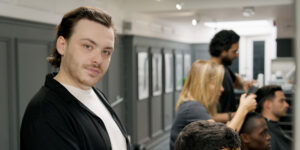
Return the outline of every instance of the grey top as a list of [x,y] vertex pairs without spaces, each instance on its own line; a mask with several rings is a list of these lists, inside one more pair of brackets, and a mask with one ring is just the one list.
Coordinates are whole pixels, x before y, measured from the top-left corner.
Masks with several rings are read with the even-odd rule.
[[176,114],[175,119],[172,126],[171,133],[170,146],[170,150],[173,150],[176,139],[180,131],[187,125],[192,122],[200,120],[207,120],[211,119],[211,117],[205,107],[197,101],[189,100],[190,101],[183,102],[180,107],[177,113]]

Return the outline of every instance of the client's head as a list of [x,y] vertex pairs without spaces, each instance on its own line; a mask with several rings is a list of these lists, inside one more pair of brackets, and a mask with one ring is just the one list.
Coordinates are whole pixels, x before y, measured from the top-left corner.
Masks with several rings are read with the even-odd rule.
[[202,120],[200,121],[193,122],[184,127],[184,128],[179,134],[176,141],[174,146],[175,150],[200,150],[198,149],[205,150],[239,150],[241,145],[240,141],[239,136],[234,130],[226,126],[225,124]]

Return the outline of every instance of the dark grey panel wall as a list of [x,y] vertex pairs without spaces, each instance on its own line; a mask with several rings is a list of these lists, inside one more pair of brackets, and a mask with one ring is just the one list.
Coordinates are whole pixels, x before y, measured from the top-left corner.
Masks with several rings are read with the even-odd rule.
[[[159,80],[158,78],[162,78],[162,56],[161,49],[156,47],[152,47],[151,50],[151,56],[152,56],[150,60],[150,72],[149,70],[150,78],[150,95],[152,95],[150,99],[149,99],[151,104],[150,107],[151,115],[150,119],[151,117],[150,123],[151,121],[151,135],[153,138],[163,133],[163,114],[162,110],[163,106],[162,99],[162,86],[158,86],[161,85],[162,85],[162,79]],[[154,62],[154,53],[156,56],[160,56],[160,58],[161,64],[155,63]],[[157,91],[160,91],[160,94],[156,95],[154,95],[154,90],[160,89]],[[160,67],[158,66],[159,64],[160,66]],[[156,68],[155,70],[153,69]],[[156,83],[155,85],[153,84]]]
[[49,53],[50,47],[54,38],[54,26],[52,25],[43,24],[32,22],[0,17],[0,54],[1,59],[0,86],[1,90],[0,107],[0,135],[0,150],[15,150],[19,149],[19,126],[25,109],[29,101],[33,95],[42,85],[44,81],[45,75],[50,69],[47,63],[46,58]]
[[26,39],[27,40],[17,40],[16,44],[17,46],[17,61],[18,85],[19,117],[20,118],[19,123],[21,123],[21,118],[22,118],[25,111],[27,105],[36,92],[40,89],[44,82],[46,74],[50,71],[50,67],[47,62],[46,59],[49,53],[50,45],[51,44],[43,41],[38,41]]
[[9,46],[8,40],[0,39],[0,68],[1,72],[0,77],[0,93],[1,97],[0,104],[0,136],[0,149],[7,150],[9,149],[9,139],[10,135],[9,130],[10,132],[9,123],[9,107],[8,86],[8,73],[7,75],[8,67],[8,58],[7,60],[8,52],[8,44]]
[[[134,137],[138,140],[134,142],[141,143],[141,144],[149,141],[151,136],[150,129],[151,125],[150,124],[150,118],[149,101],[145,100],[142,100],[137,102],[137,109],[136,107],[138,114],[137,112],[136,122],[137,120],[136,137]],[[131,135],[134,136],[136,135]]]
[[113,108],[116,112],[118,116],[123,124],[126,124],[126,118],[125,120],[126,115],[125,102],[125,78],[124,74],[125,74],[124,54],[125,52],[123,46],[122,36],[118,36],[115,45],[115,49],[113,53],[108,71],[106,77],[108,78],[101,81],[106,80],[107,80],[107,96]]
[[171,129],[172,121],[173,123],[174,107],[175,109],[174,104],[173,91],[172,93],[168,93],[164,95],[164,100],[163,102],[164,110],[163,114],[164,113],[163,121],[164,125],[164,130],[168,130]]
[[[174,88],[175,90],[174,85],[175,82],[174,75],[175,70],[174,65],[174,59],[173,50],[171,49],[164,49],[164,51],[163,52],[170,55],[172,59],[171,61],[169,60],[171,64],[166,65],[166,59],[164,54],[163,61],[163,102],[163,114],[164,112],[163,119],[163,126],[165,131],[166,131],[170,130],[172,125],[174,114]],[[167,80],[173,83],[174,84],[170,85],[171,89],[168,89],[166,92],[167,84]],[[166,76],[166,74],[170,74],[170,76]],[[167,70],[171,72],[167,73]],[[169,68],[166,68],[167,67]]]
[[[160,54],[163,52],[167,52],[171,54],[175,51],[177,51],[183,55],[183,51],[190,51],[191,47],[187,44],[180,43],[164,40],[159,39],[142,37],[138,36],[124,36],[124,47],[126,50],[125,59],[126,67],[126,86],[131,87],[126,89],[125,98],[126,103],[127,120],[128,130],[132,137],[132,142],[134,146],[138,149],[142,149],[142,147],[148,149],[152,149],[158,143],[168,138],[169,134],[170,127],[171,127],[175,111],[174,105],[175,101],[174,96],[179,94],[175,94],[181,92],[179,90],[175,92],[175,88],[172,92],[165,93],[165,80],[159,82],[162,82],[162,90],[161,94],[153,95],[152,82],[152,63],[150,60],[149,71],[149,96],[141,100],[138,99],[138,91],[137,54],[142,51],[148,53],[151,61],[153,54]],[[172,73],[174,81],[173,85],[175,86],[175,73],[176,72]],[[163,68],[162,72],[162,76],[166,75]],[[161,65],[164,66],[164,60]],[[182,71],[183,74],[183,68]]]
[[201,43],[199,44],[191,44],[192,54],[192,62],[193,62],[198,59],[207,60],[210,58],[209,49],[209,44],[207,43]]

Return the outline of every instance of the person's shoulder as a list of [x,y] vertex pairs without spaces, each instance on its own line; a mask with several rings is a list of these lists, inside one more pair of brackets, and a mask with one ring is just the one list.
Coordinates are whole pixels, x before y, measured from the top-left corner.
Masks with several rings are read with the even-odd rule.
[[43,86],[33,97],[28,104],[26,109],[25,111],[25,115],[31,115],[29,116],[36,118],[45,115],[52,115],[56,112],[55,109],[57,109],[57,105],[59,105],[59,96],[49,89],[47,87]]
[[204,106],[199,102],[194,100],[190,100],[183,103],[182,106],[183,107],[179,113],[179,114],[183,116],[187,122],[190,122],[198,120],[206,120],[211,119],[211,118],[208,112]]
[[185,101],[184,104],[183,102],[181,107],[185,110],[190,111],[201,111],[206,110],[204,106],[199,102],[194,100],[187,100],[189,101]]
[[189,100],[185,102],[182,104],[188,107],[203,107],[203,105],[199,102],[195,100]]

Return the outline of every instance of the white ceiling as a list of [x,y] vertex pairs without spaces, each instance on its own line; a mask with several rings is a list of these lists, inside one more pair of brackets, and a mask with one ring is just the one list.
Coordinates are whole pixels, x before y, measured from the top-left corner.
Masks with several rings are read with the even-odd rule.
[[[263,19],[274,20],[277,26],[281,28],[294,28],[294,0],[118,0],[119,2],[123,3],[123,8],[130,12],[128,15],[133,14],[143,14],[154,19],[159,20],[170,23],[184,26],[191,25],[191,20],[196,17],[200,22],[209,21],[229,21],[252,20],[259,20]],[[251,17],[244,17],[242,14],[243,8],[248,6],[255,7],[255,15]],[[183,1],[184,5],[182,10],[176,10],[175,6],[179,1]],[[281,30],[286,30],[284,29],[278,29]]]

